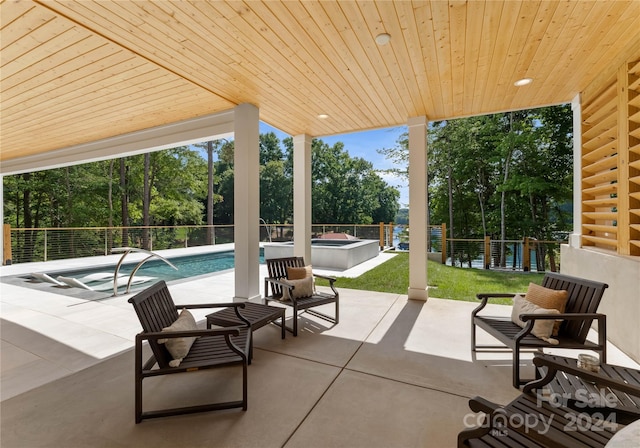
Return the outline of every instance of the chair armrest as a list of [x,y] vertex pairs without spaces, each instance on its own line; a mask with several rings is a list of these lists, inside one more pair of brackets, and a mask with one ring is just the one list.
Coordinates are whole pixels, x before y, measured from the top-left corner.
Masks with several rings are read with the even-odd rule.
[[228,302],[226,303],[220,303],[198,304],[176,304],[175,306],[176,310],[180,310],[184,308],[191,309],[219,308],[245,308],[245,302]]
[[504,298],[513,297],[517,294],[525,294],[523,293],[479,293],[476,295],[477,299],[482,300],[492,298]]
[[606,363],[606,349],[607,339],[606,335],[607,331],[606,326],[606,315],[599,313],[561,313],[559,314],[523,314],[519,316],[522,321],[526,323],[525,327],[521,332],[516,335],[515,340],[519,341],[532,331],[536,320],[568,320],[577,321],[596,320],[598,323],[598,341],[597,345],[598,349],[601,353],[601,361]]
[[[610,377],[605,375],[601,372],[593,372],[577,367],[577,361],[572,359],[568,364],[564,362],[560,362],[557,357],[551,355],[541,354],[536,354],[533,360],[534,365],[538,367],[547,367],[552,378],[559,371],[574,375],[581,378],[586,381],[593,382],[600,386],[604,386],[632,395],[640,397],[640,385],[630,384],[622,380]],[[527,388],[528,384],[525,388],[525,393],[534,387]],[[636,372],[640,375],[640,371]]]
[[472,315],[472,319],[487,305],[490,298],[509,298],[513,297],[518,293],[480,293],[476,295],[477,300],[481,300],[481,304],[477,308],[473,310]]
[[[143,366],[142,360],[142,344],[145,340],[157,342],[158,339],[170,339],[184,337],[202,337],[223,336],[227,347],[240,356],[246,363],[247,357],[247,353],[239,348],[231,339],[231,336],[239,336],[240,332],[239,327],[225,327],[227,328],[204,329],[180,331],[144,332],[137,334],[135,338],[135,354],[136,372],[145,372],[149,374],[151,369],[157,362],[155,356],[151,356]],[[155,371],[156,375],[165,370],[179,371],[180,367],[171,367],[169,368],[161,368]],[[247,337],[251,338],[252,332],[247,330]],[[246,351],[249,347],[248,343]]]
[[142,340],[156,341],[159,339],[169,339],[185,337],[195,337],[218,336],[223,335],[238,336],[240,333],[238,327],[225,327],[227,328],[205,329],[190,330],[178,331],[146,332],[139,333],[136,337]]
[[265,278],[265,283],[272,283],[277,284],[283,287],[287,287],[291,289],[293,289],[293,285],[291,285],[288,283],[280,279],[273,278],[267,277],[269,278]]
[[245,327],[249,327],[251,324],[249,320],[246,317],[242,315],[239,309],[244,309],[246,305],[244,302],[228,302],[227,303],[201,304],[175,305],[176,309],[179,310],[183,308],[193,309],[216,308],[233,308],[236,315],[244,324]]
[[474,412],[483,412],[487,414],[490,414],[496,410],[501,407],[501,406],[486,399],[477,395],[469,400],[469,408]]
[[289,295],[291,302],[296,302],[297,298],[296,300],[291,292],[296,288],[294,286],[284,280],[273,278],[265,278],[265,292],[267,291],[267,287],[268,283],[279,284],[283,289],[288,287],[289,291]]
[[316,274],[313,274],[314,276],[315,277],[329,281],[329,285],[334,295],[338,298],[339,294],[335,287],[334,282],[335,284],[336,278],[334,277]]
[[474,412],[481,412],[485,414],[484,418],[482,422],[475,417],[470,423],[465,416],[464,423],[466,429],[462,430],[458,435],[458,441],[457,446],[461,448],[465,448],[469,446],[468,440],[479,439],[494,429],[492,427],[495,420],[492,416],[494,413],[500,406],[489,401],[481,397],[477,396],[469,400],[469,407]]
[[606,361],[606,315],[599,313],[561,313],[557,314],[522,314],[519,316],[522,321],[527,323],[524,334],[521,333],[522,337],[532,331],[535,320],[562,320],[575,321],[596,320],[598,323],[598,344],[603,350],[602,354],[603,358],[603,361]]
[[330,282],[331,283],[335,282],[337,280],[336,277],[328,276],[320,274],[313,274],[313,276],[317,278],[326,280]]

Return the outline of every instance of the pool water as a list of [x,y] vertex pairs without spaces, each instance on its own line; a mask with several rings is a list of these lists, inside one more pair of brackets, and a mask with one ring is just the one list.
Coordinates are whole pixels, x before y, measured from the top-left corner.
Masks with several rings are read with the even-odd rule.
[[[151,277],[168,281],[183,279],[233,269],[235,264],[234,251],[219,252],[176,257],[167,259],[179,270],[174,269],[163,261],[159,259],[151,259],[143,264],[137,272],[135,278],[142,277]],[[62,275],[79,279],[98,273],[108,273],[113,274],[115,270],[115,265],[89,269],[50,273],[51,278]],[[119,273],[129,276],[140,260],[130,263],[124,263],[120,268]],[[260,249],[260,263],[264,263],[263,249]]]

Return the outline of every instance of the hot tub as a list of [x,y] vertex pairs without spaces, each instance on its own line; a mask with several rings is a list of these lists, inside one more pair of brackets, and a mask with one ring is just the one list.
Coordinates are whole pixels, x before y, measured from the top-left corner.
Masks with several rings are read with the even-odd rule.
[[[352,240],[312,239],[311,246],[311,264],[316,267],[330,269],[345,270],[377,256],[379,252],[379,240]],[[264,259],[289,257],[293,256],[294,242],[287,242],[283,243],[270,243],[264,244]]]

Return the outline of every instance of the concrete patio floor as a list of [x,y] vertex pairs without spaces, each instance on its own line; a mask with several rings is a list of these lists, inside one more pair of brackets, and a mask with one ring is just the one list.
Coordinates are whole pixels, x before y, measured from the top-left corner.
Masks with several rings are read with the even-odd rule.
[[[470,313],[477,304],[431,298],[426,302],[409,301],[405,295],[341,289],[341,324],[334,326],[306,314],[300,318],[301,330],[297,339],[288,333],[283,341],[278,327],[266,326],[255,333],[255,355],[249,370],[249,407],[247,411],[222,411],[148,420],[134,424],[133,340],[140,327],[126,296],[90,301],[2,284],[2,364],[1,443],[2,448],[27,447],[306,447],[453,447],[469,413],[468,398],[478,395],[503,404],[510,401],[520,393],[512,387],[510,355],[484,353],[474,360],[470,350]],[[238,368],[189,373],[145,380],[145,408],[196,403],[200,400],[240,397],[240,380]],[[233,271],[193,281],[169,286],[176,303],[223,302],[233,296]],[[609,353],[611,363],[629,364],[629,360],[612,346]],[[494,314],[510,314],[510,307],[494,305],[491,310]],[[479,342],[490,342],[490,337],[479,331]]]

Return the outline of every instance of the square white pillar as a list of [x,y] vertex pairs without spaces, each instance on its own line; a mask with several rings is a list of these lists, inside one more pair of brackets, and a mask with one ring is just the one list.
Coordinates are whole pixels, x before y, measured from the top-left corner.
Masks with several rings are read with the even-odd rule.
[[250,104],[241,104],[234,109],[234,229],[235,255],[235,299],[252,299],[260,296],[259,285],[259,214],[260,200],[259,177],[259,109]]
[[581,124],[582,120],[581,113],[581,98],[579,93],[571,102],[573,117],[573,160],[574,164],[573,169],[573,230],[569,237],[569,243],[570,247],[581,248],[582,217],[582,208],[581,204],[582,198],[581,161],[582,155],[582,133]]
[[409,257],[409,279],[408,298],[427,301],[428,297],[427,280],[427,255],[428,242],[427,238],[428,226],[427,181],[427,118],[423,116],[408,119],[409,139]]
[[312,173],[311,166],[312,144],[312,137],[305,134],[299,135],[293,137],[293,195],[294,219],[294,255],[304,257],[305,263],[310,264],[311,260],[312,211]]
[[[3,180],[4,176],[0,175],[0,206],[1,204],[0,213],[0,224],[4,227],[4,208],[3,187]],[[5,241],[4,236],[4,229],[0,233],[0,251],[2,251],[2,262],[0,265],[4,265],[6,260],[4,254],[4,244],[11,244],[11,241]]]

